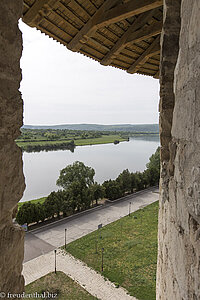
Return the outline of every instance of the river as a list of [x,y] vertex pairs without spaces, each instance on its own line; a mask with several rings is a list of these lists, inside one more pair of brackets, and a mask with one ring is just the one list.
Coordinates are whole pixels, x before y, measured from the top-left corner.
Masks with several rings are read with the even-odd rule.
[[86,165],[95,168],[95,180],[99,183],[109,179],[115,179],[125,168],[132,172],[139,171],[143,171],[146,167],[149,158],[155,151],[159,145],[159,136],[141,136],[139,137],[130,138],[130,142],[122,142],[116,145],[112,144],[108,144],[76,147],[73,153],[68,150],[48,151],[35,152],[29,153],[25,152],[23,153],[24,171],[26,186],[24,194],[21,201],[26,201],[46,196],[52,191],[57,190],[56,181],[58,179],[60,170],[70,164],[76,161],[82,161]]

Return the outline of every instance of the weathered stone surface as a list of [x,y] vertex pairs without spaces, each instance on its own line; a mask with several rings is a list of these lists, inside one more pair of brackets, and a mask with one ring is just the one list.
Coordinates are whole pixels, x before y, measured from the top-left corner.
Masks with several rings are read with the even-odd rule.
[[16,145],[14,141],[19,134],[23,118],[23,104],[19,90],[21,77],[20,60],[22,49],[22,41],[21,34],[18,28],[18,21],[21,16],[23,0],[1,0],[0,3],[0,249],[1,253],[0,258],[0,291],[5,292],[18,293],[23,291],[24,287],[24,281],[21,274],[24,248],[24,234],[20,227],[13,224],[12,219],[14,209],[16,212],[16,205],[23,195],[24,187],[24,178],[22,168],[22,156],[21,151]]
[[[200,299],[200,140],[200,60],[199,56],[200,42],[200,4],[199,0],[190,1],[190,0],[175,1],[165,0],[164,24],[162,53],[161,92],[160,116],[161,122],[161,144],[163,148],[161,158],[162,162],[161,183],[162,187],[160,199],[159,222],[159,244],[157,278],[157,299],[187,300],[196,299]],[[169,47],[170,43],[170,35],[168,36],[171,30],[177,33],[174,42],[175,52],[173,46]],[[174,24],[179,28],[181,24],[180,37],[178,29],[176,32]],[[170,112],[171,111],[168,122],[166,112]],[[177,46],[179,50],[177,59]],[[182,6],[180,11],[178,4]],[[179,11],[181,18],[181,23],[180,23]],[[171,119],[171,130],[169,121]]]
[[1,281],[0,282],[0,290],[7,294],[8,292],[13,293],[19,293],[23,291],[24,287],[24,279],[21,274],[22,270],[22,264],[24,253],[23,248],[24,238],[20,226],[15,226],[11,225],[7,225],[3,228],[1,228],[0,245],[1,253],[0,276]]

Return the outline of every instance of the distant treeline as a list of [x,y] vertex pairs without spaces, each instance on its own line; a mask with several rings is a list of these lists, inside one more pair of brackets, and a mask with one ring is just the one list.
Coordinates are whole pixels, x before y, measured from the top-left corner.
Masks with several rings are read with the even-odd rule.
[[103,131],[81,130],[57,129],[27,129],[21,128],[21,134],[16,141],[17,145],[23,150],[21,151],[32,152],[46,151],[57,150],[69,150],[73,152],[76,146],[85,145],[101,144],[108,143],[112,143],[116,144],[122,141],[128,141],[130,136],[139,136],[144,135],[151,138],[153,135],[157,136],[156,132],[142,132],[110,131]]
[[155,153],[150,158],[145,171],[132,173],[128,169],[123,171],[115,180],[107,180],[101,185],[95,182],[94,181],[95,170],[86,166],[81,162],[76,162],[73,164],[68,166],[60,171],[60,175],[56,184],[64,189],[56,192],[52,192],[45,200],[43,203],[35,203],[25,202],[19,209],[16,219],[19,224],[28,224],[42,222],[46,220],[68,216],[73,214],[90,208],[94,206],[94,201],[97,206],[99,200],[105,198],[112,200],[122,197],[126,195],[158,184],[160,176],[160,148],[158,148]]
[[[21,128],[21,134],[16,141],[18,146],[24,151],[29,152],[34,152],[56,150],[69,150],[73,152],[76,146],[76,144],[81,145],[89,144],[104,143],[108,142],[108,137],[110,137],[109,142],[113,142],[116,143],[123,140],[128,140],[127,134],[125,138],[123,134],[116,134],[116,136],[113,135],[113,132],[108,132],[86,131],[77,130],[43,129],[25,129]],[[101,142],[98,141],[101,137]]]
[[[42,141],[40,142],[49,141],[53,141],[71,139],[75,139],[97,138],[102,136],[102,134],[107,134],[105,133],[94,131],[74,130],[62,129],[64,130],[58,129],[27,129],[21,128],[21,134],[18,138],[17,141],[24,142],[29,142]],[[110,133],[111,132],[107,133],[110,134]]]
[[159,133],[159,125],[157,124],[125,124],[111,125],[91,124],[64,124],[62,125],[43,126],[33,125],[24,125],[23,128],[30,129],[65,129],[69,130],[96,131],[115,131],[120,132],[118,131],[131,132],[140,132],[145,133],[143,132],[150,133],[148,132],[155,133]]

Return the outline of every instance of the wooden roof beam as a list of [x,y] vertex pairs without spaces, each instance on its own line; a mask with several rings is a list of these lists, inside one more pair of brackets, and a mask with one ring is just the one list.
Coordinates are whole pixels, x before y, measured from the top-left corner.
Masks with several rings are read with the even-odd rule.
[[90,36],[95,32],[97,28],[96,26],[97,22],[104,13],[112,7],[117,4],[121,2],[121,0],[108,0],[103,3],[103,4],[96,12],[81,29],[70,42],[69,42],[67,47],[71,50],[73,51],[77,51],[81,48],[82,44],[81,42],[82,40],[84,44]]
[[96,25],[97,28],[107,26],[110,24],[118,22],[125,19],[145,12],[159,7],[163,5],[163,0],[131,0],[129,2],[117,5],[117,6],[109,10],[100,17]]
[[151,19],[155,12],[155,10],[151,10],[140,15],[133,23],[128,29],[116,43],[112,48],[104,57],[101,61],[100,63],[103,65],[108,65],[111,63],[112,59],[116,57],[121,51],[125,46],[125,43],[130,34],[135,31],[139,28],[142,27]]
[[[36,26],[38,23],[39,22],[35,20],[40,12],[43,15],[47,15],[48,13],[47,5],[48,6],[53,6],[61,0],[36,0],[34,3],[25,14],[23,17],[23,21],[27,24],[32,27]],[[39,19],[40,21],[40,18]]]
[[160,78],[160,68],[153,77],[153,78],[158,79]]
[[155,23],[154,23],[148,26],[143,27],[142,29],[136,31],[129,35],[125,43],[126,44],[128,44],[134,42],[138,42],[156,35],[160,34],[162,30],[163,22],[164,21],[160,21]]
[[135,62],[131,65],[127,71],[127,72],[132,74],[138,71],[138,70],[141,66],[141,65],[145,64],[145,63],[149,58],[150,57],[155,55],[159,53],[160,53],[160,36],[158,36],[153,42]]

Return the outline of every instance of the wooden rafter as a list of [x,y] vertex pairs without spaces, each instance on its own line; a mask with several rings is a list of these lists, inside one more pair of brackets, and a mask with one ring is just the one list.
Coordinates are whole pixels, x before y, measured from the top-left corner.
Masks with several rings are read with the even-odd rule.
[[142,28],[141,29],[136,31],[129,35],[125,43],[126,44],[128,44],[134,42],[138,42],[156,35],[160,34],[162,30],[163,22],[161,21],[154,23],[148,26],[146,26]]
[[93,35],[97,29],[109,24],[123,20],[128,17],[140,14],[149,11],[162,5],[162,0],[138,0],[130,1],[126,3],[122,4],[120,0],[107,0],[96,12],[70,42],[67,47],[71,50],[76,51],[80,50],[82,44],[82,40],[85,42],[89,36]]
[[108,65],[112,60],[112,59],[116,57],[126,45],[126,43],[125,43],[129,36],[129,35],[143,26],[149,21],[155,12],[155,10],[151,10],[140,15],[128,29],[117,42],[113,47],[104,57],[101,62],[102,65]]
[[160,75],[160,71],[159,69],[153,77],[156,79],[159,79]]
[[127,72],[132,74],[138,71],[138,70],[141,66],[142,65],[149,59],[149,57],[153,56],[159,53],[160,51],[160,36],[158,36],[153,42],[144,52],[133,64],[134,65],[131,65],[127,71]]
[[163,0],[102,0],[99,8],[100,0],[96,6],[96,1],[90,0],[24,0],[23,21],[30,26],[34,26],[63,44],[71,50],[80,52],[98,61],[104,65],[111,65],[126,70],[130,73],[136,73],[146,74],[158,79],[159,75],[159,60],[160,46],[159,41],[162,28],[162,8]]
[[97,28],[107,26],[110,24],[118,22],[125,19],[145,12],[159,7],[163,5],[163,0],[133,0],[126,3],[117,5],[117,6],[109,10],[104,14],[102,15],[101,16],[96,25]]
[[83,41],[87,40],[87,37],[90,37],[96,30],[96,24],[101,15],[105,13],[106,10],[109,10],[109,8],[118,3],[119,3],[120,0],[107,0],[96,12],[88,21],[76,35],[70,42],[68,45],[68,48],[73,51],[77,51],[81,48],[82,44],[81,42],[83,39]]
[[75,15],[67,6],[72,0],[68,0],[67,2],[66,0],[64,4],[61,0],[59,3],[59,5],[65,12],[66,10],[68,15],[69,13],[70,18],[73,19],[78,25],[79,23],[83,26],[85,24],[82,19]]
[[34,3],[23,17],[23,21],[31,26],[36,26],[38,22],[35,21],[35,20],[39,13],[43,10],[42,15],[47,15],[48,10],[44,11],[45,6],[53,7],[55,4],[59,2],[59,0],[36,0]]

